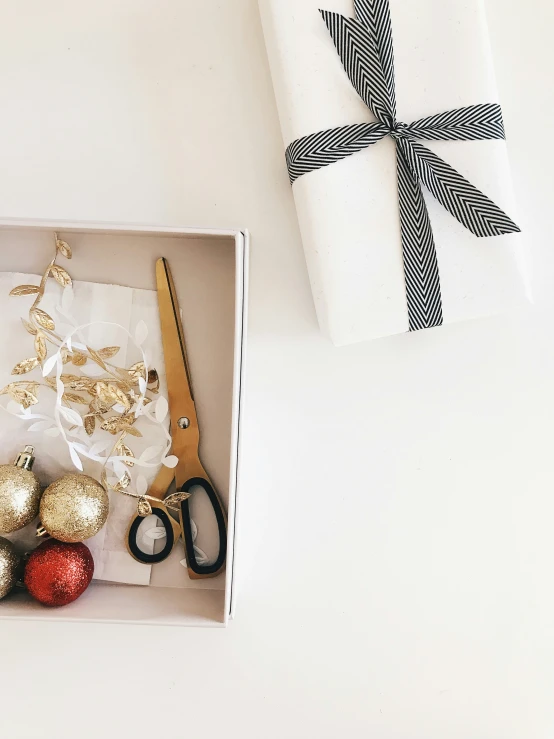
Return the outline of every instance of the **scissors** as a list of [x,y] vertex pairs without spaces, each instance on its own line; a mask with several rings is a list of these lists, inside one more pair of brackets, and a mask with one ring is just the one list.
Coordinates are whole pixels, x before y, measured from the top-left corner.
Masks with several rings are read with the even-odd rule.
[[[199,443],[200,435],[177,296],[167,259],[161,257],[156,264],[156,280],[168,392],[172,441],[172,454],[178,457],[179,461],[173,469],[163,467],[153,482],[148,492],[153,514],[159,518],[166,534],[165,546],[159,553],[149,554],[142,551],[138,544],[139,527],[143,518],[138,515],[131,521],[127,535],[127,550],[136,560],[145,564],[154,564],[164,561],[171,553],[179,538],[183,537],[189,577],[195,579],[214,577],[221,572],[225,563],[227,543],[226,514],[221,501],[199,458]],[[188,499],[194,486],[202,486],[212,506],[217,524],[219,539],[219,550],[216,560],[209,564],[200,564],[196,558]],[[188,494],[186,499],[179,501],[179,521],[172,517],[163,501],[173,481],[177,492]]]

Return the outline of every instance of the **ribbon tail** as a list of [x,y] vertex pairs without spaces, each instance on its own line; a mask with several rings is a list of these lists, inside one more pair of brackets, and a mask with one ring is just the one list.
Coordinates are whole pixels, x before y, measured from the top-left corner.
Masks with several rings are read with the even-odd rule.
[[410,331],[414,331],[443,325],[442,301],[439,272],[434,238],[428,212],[418,179],[400,148],[397,147],[397,165],[402,245],[409,323]]
[[412,171],[449,213],[477,237],[488,237],[520,232],[519,227],[491,200],[442,159],[419,143],[405,138],[398,138],[397,143]]

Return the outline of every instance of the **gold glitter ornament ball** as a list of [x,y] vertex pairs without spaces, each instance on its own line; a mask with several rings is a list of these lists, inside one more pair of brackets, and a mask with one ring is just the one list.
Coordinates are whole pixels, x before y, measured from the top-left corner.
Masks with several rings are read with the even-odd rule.
[[17,573],[20,561],[20,557],[16,553],[14,546],[10,541],[0,536],[0,599],[8,595],[15,586],[17,579]]
[[20,530],[28,524],[38,515],[41,492],[41,487],[38,479],[32,471],[34,459],[32,446],[26,446],[24,451],[19,454],[14,465],[0,465],[0,533],[10,533]]
[[109,501],[107,493],[100,483],[87,475],[71,473],[64,476],[53,483],[45,490],[40,503],[40,517],[42,526],[48,534],[60,541],[70,543],[80,542],[92,537],[100,531],[107,520],[109,509]]

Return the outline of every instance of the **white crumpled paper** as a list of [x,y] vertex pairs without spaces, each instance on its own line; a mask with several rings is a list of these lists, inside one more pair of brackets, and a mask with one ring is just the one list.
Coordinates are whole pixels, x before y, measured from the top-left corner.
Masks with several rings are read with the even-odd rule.
[[[150,366],[157,369],[160,379],[160,394],[167,397],[160,326],[156,292],[111,285],[73,281],[74,298],[71,308],[72,317],[79,324],[100,321],[113,321],[132,333],[139,322],[143,320],[148,328],[148,337],[145,344],[150,360]],[[110,492],[110,513],[106,526],[94,537],[86,541],[95,561],[94,579],[119,583],[146,585],[150,584],[151,566],[136,562],[126,551],[125,536],[130,520],[136,513],[136,499]],[[36,275],[0,272],[0,388],[14,380],[10,370],[21,360],[34,355],[33,339],[22,327],[21,318],[26,316],[33,297],[9,297],[10,290],[17,285],[26,284],[38,285],[41,279]],[[5,412],[0,413],[2,456],[0,463],[11,463],[26,444],[35,446],[36,459],[34,470],[45,486],[66,472],[76,472],[69,456],[68,447],[61,437],[53,438],[43,433],[28,431],[30,424]],[[88,335],[89,345],[95,348],[116,345],[121,347],[113,362],[126,368],[140,359],[133,344],[125,333],[114,326],[93,326]],[[133,438],[130,445],[137,456],[147,447],[165,444],[161,427],[145,424],[141,428],[143,438]],[[58,334],[63,335],[70,330],[57,315],[56,306],[60,301],[59,289],[51,280],[40,306],[56,318]],[[23,550],[36,546],[36,521],[21,531],[9,536]],[[42,387],[39,392],[40,403],[31,409],[51,414],[56,394]],[[101,469],[98,463],[83,459],[85,473],[99,479]],[[144,552],[153,552],[154,540],[144,535],[139,543]],[[157,468],[144,468],[143,473],[149,485],[157,473]],[[40,379],[40,368],[25,377]]]

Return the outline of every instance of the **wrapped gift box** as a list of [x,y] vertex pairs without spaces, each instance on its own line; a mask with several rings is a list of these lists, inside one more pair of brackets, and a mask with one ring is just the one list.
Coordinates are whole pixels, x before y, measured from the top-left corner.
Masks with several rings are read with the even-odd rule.
[[[171,266],[182,312],[201,434],[200,454],[228,511],[228,545],[225,571],[216,578],[192,582],[180,562],[184,557],[184,546],[179,542],[168,560],[153,567],[149,586],[93,583],[77,601],[60,609],[49,609],[33,601],[25,592],[14,592],[0,603],[0,618],[99,621],[212,626],[225,625],[233,613],[236,600],[235,571],[236,509],[239,469],[239,433],[243,387],[243,361],[246,324],[248,232],[102,224],[1,220],[0,225],[0,271],[41,274],[51,257],[54,231],[71,244],[74,256],[68,269],[75,280],[122,285],[140,289],[155,290],[155,259],[166,256]],[[19,448],[19,440],[0,428],[4,463],[11,462]],[[37,458],[34,469],[44,485],[48,483],[40,459],[40,441],[33,438],[27,443],[35,443]],[[212,515],[200,499],[195,516]],[[210,554],[210,543],[207,539],[205,549]]]
[[[334,164],[305,174],[294,182],[293,190],[320,327],[339,346],[407,331],[409,327],[402,255],[395,145],[390,136]],[[498,102],[483,0],[419,0],[410,4],[402,0],[390,0],[396,71],[397,120],[408,123],[427,116],[470,105]],[[285,145],[323,130],[376,120],[355,90],[342,66],[319,8],[354,18],[354,0],[259,0],[263,26]],[[477,238],[452,217],[428,192],[424,192],[436,243],[445,324],[505,312],[531,299],[521,236],[517,233],[489,238]],[[517,222],[505,140],[424,142],[426,146],[449,163]]]

